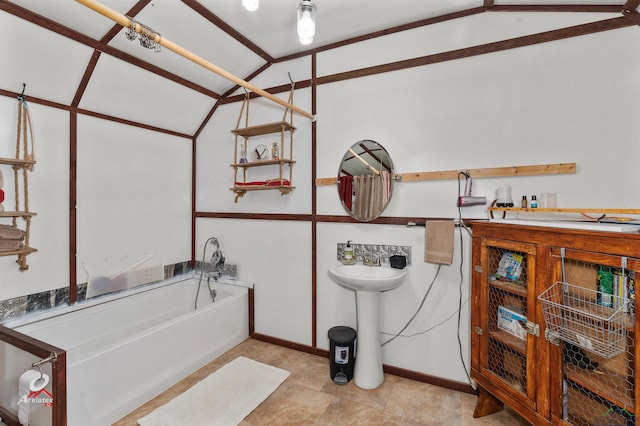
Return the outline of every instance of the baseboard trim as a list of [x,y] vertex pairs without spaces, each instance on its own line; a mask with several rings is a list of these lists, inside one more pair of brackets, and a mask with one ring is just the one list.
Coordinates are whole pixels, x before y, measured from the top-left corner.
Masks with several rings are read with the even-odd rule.
[[[446,379],[406,369],[385,364],[383,367],[385,373],[391,374],[396,376],[405,378],[430,384],[444,388],[471,394],[479,393],[469,384]],[[329,356],[329,351],[313,347],[258,333],[253,333],[250,337],[257,340],[296,350],[307,353],[328,358]]]

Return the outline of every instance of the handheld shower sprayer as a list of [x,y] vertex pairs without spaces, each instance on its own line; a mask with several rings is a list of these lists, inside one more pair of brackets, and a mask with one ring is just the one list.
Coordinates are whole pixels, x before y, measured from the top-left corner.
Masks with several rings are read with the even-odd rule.
[[224,254],[216,237],[211,237],[206,240],[203,249],[202,260],[200,266],[200,274],[194,306],[194,310],[197,309],[198,298],[202,280],[205,272],[206,266],[205,262],[206,256],[206,251],[209,244],[214,245],[215,250],[210,259],[210,264],[213,266],[212,271],[207,274],[207,284],[212,301],[213,303],[217,294],[215,289],[211,288],[210,278],[216,280],[221,276],[225,260]]

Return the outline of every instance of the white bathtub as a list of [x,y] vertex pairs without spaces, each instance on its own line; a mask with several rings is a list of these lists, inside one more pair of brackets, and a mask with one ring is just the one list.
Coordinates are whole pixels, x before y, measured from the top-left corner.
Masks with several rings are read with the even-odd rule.
[[26,319],[9,322],[4,325],[63,349],[67,351],[67,405],[69,426],[98,426],[111,424],[247,338],[249,326],[247,283],[221,280],[212,285],[217,291],[216,301],[212,304],[205,278],[202,282],[198,302],[198,310],[193,310],[198,278],[143,288],[124,295],[113,295],[62,309],[57,309]]

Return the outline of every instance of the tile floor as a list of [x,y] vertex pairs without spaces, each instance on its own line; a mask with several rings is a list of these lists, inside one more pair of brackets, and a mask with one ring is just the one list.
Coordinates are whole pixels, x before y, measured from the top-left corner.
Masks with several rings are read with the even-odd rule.
[[475,395],[450,390],[424,383],[386,374],[384,384],[374,390],[358,389],[352,381],[345,385],[337,385],[329,378],[329,359],[251,339],[247,340],[224,354],[117,422],[114,426],[136,426],[137,420],[175,397],[225,364],[239,356],[243,356],[287,370],[292,373],[276,391],[243,420],[240,426],[271,425],[402,425],[410,426],[431,425],[455,426],[474,425],[495,426],[499,425],[522,426],[529,424],[509,409],[480,419],[474,419],[472,415],[476,400]]

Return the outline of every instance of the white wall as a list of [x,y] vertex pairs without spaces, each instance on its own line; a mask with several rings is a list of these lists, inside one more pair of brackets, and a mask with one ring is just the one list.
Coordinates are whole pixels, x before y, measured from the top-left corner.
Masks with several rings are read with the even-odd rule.
[[[473,192],[493,200],[498,184],[511,184],[514,199],[544,192],[557,192],[559,207],[604,207],[631,208],[640,206],[640,194],[633,179],[640,129],[633,115],[640,91],[636,74],[640,68],[640,58],[628,54],[629,47],[640,40],[637,28],[629,28],[480,56],[317,86],[317,177],[333,177],[346,147],[362,139],[375,139],[387,148],[399,173],[574,162],[578,171],[572,175],[475,179]],[[317,227],[316,265],[317,269],[317,346],[328,350],[327,330],[334,325],[355,325],[355,300],[353,294],[331,282],[325,271],[336,262],[336,243],[348,241],[413,246],[413,262],[405,285],[383,295],[381,329],[392,334],[400,330],[418,307],[437,268],[424,262],[424,228],[384,225],[319,223]],[[443,267],[426,304],[403,336],[384,346],[383,359],[387,364],[466,383],[457,336],[462,338],[462,355],[468,367],[469,315],[470,238],[456,229],[454,265]],[[593,15],[543,15],[493,14],[484,14],[429,28],[372,40],[317,55],[318,76],[473,45],[482,29],[489,29],[486,42],[513,37],[530,30],[541,31],[601,18]],[[263,221],[202,219],[197,222],[200,241],[209,235],[201,229],[240,240],[249,233],[252,243],[243,247],[239,265],[242,279],[248,279],[244,272],[260,265],[255,277],[257,310],[271,309],[269,315],[257,314],[257,326],[269,335],[308,344],[308,336],[294,340],[290,322],[312,321],[298,308],[307,304],[312,277],[304,256],[296,256],[286,266],[264,261],[264,248],[277,258],[281,251],[288,254],[292,241],[285,241],[279,248],[261,241],[272,241],[277,233]],[[228,166],[232,153],[218,141],[230,142],[229,130],[235,125],[233,109],[239,112],[239,105],[230,105],[217,112],[198,144],[198,152],[207,152],[207,172],[198,167],[198,211],[307,213],[307,198],[298,191],[283,198],[276,194],[248,194],[236,205],[225,191],[233,181]],[[457,184],[456,180],[397,183],[386,216],[456,217]],[[317,214],[344,215],[335,186],[317,187]],[[296,133],[294,183],[307,178],[310,134]],[[264,87],[274,85],[279,76],[267,73],[261,76]],[[275,229],[298,230],[302,224],[283,222]],[[310,247],[310,236],[293,244],[299,248]],[[455,312],[463,302],[460,331]],[[253,123],[270,120],[258,113],[252,116]],[[293,317],[282,317],[282,311],[295,312]],[[215,158],[213,151],[223,149],[223,154]],[[214,191],[215,180],[225,181]],[[460,269],[464,276],[460,287]]]
[[191,223],[191,194],[189,190],[191,183],[191,140],[168,135],[81,115],[78,120],[77,219],[78,282],[85,282],[86,276],[82,262],[116,258],[126,255],[152,254],[165,265],[190,259]]
[[[346,147],[362,139],[375,139],[387,148],[399,173],[567,162],[577,162],[576,175],[479,179],[474,182],[474,193],[492,198],[498,184],[511,184],[514,197],[557,191],[559,207],[603,207],[638,208],[640,196],[634,177],[640,132],[635,113],[640,93],[640,56],[631,54],[640,40],[638,28],[628,28],[480,56],[317,86],[317,177],[333,177]],[[315,331],[318,347],[328,349],[326,330],[336,324],[355,325],[354,296],[328,279],[325,271],[335,260],[336,243],[350,239],[360,243],[412,245],[413,261],[406,285],[383,296],[383,331],[397,332],[419,304],[436,271],[434,266],[423,262],[424,229],[385,225],[318,223],[316,248],[311,247],[311,223],[304,221],[201,219],[196,222],[196,257],[207,237],[218,236],[229,261],[238,265],[240,279],[256,282],[256,331],[310,346]],[[78,280],[84,279],[83,261],[135,252],[156,252],[166,264],[191,257],[191,140],[80,115],[78,119]],[[33,220],[32,244],[40,250],[29,257],[30,272],[18,273],[14,257],[0,257],[0,300],[68,284],[69,112],[32,104],[36,132],[38,164],[30,179],[31,208],[39,213]],[[295,132],[293,192],[283,197],[276,191],[252,192],[234,204],[233,185],[233,134],[241,104],[220,106],[197,142],[197,212],[312,214],[312,157],[310,121],[298,115],[294,117]],[[388,36],[317,54],[318,76],[449,50],[602,18],[598,15],[488,13]],[[469,288],[469,239],[465,235],[462,248],[456,238],[455,264],[442,270],[431,297],[406,334],[418,333],[444,321],[443,325],[427,333],[398,338],[384,348],[384,363],[458,381],[467,381],[458,356],[457,325],[450,317],[459,304],[458,263],[464,256],[462,302],[467,300]],[[455,217],[456,181],[398,183],[386,216]],[[255,81],[261,88],[288,84],[288,71],[298,81],[311,78],[310,57],[272,66]],[[317,187],[317,214],[343,215],[335,186]],[[263,99],[252,101],[251,124],[280,120],[281,110]],[[0,135],[10,135],[15,126],[15,99],[0,98]],[[317,328],[312,330],[312,251],[316,250]],[[309,112],[312,108],[310,88],[295,92],[294,103]],[[468,302],[462,316],[463,356],[468,357]],[[2,137],[0,151],[11,153],[14,139]],[[73,93],[51,95],[52,100],[68,103]],[[197,110],[185,130],[207,111]],[[206,110],[209,101],[197,103]],[[6,82],[1,87],[17,90]]]
[[[168,264],[190,259],[191,235],[191,140],[78,114],[77,147],[77,280],[81,283],[88,279],[82,262],[152,253],[158,261]],[[20,272],[15,262],[16,256],[0,256],[0,300],[68,286],[69,280],[69,205],[70,112],[29,103],[34,125],[37,165],[29,176],[29,208],[38,214],[32,218],[30,244],[39,251],[27,257],[28,271]],[[0,140],[0,156],[14,157],[17,100],[1,97],[0,102],[0,134],[11,135]],[[14,210],[13,172],[10,167],[3,167],[6,197],[4,204],[5,210]],[[11,224],[11,218],[3,218],[0,223]]]

